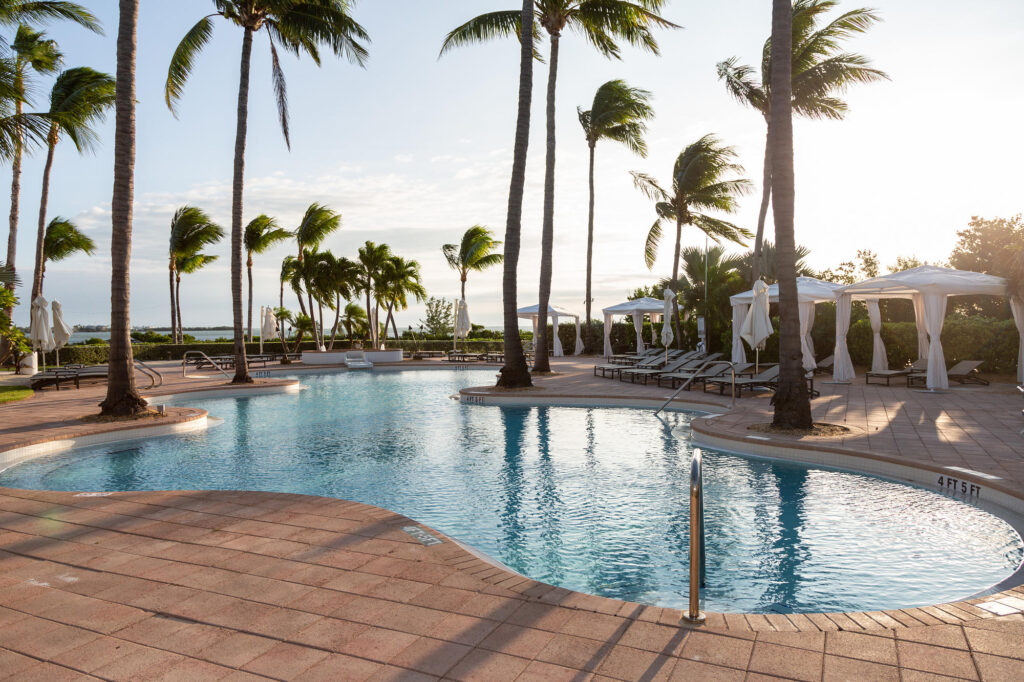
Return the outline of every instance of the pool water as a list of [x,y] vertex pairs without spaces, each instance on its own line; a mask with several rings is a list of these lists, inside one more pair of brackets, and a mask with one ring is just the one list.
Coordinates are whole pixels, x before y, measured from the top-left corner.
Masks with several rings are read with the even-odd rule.
[[[654,415],[651,409],[498,407],[460,404],[449,397],[463,387],[492,383],[493,371],[421,370],[301,375],[301,392],[243,398],[182,399],[223,419],[224,424],[202,432],[101,446],[32,460],[0,473],[0,486],[62,490],[245,489],[315,494],[355,500],[394,510],[437,529],[533,578],[583,592],[679,608],[688,596],[689,413]],[[989,587],[1009,575],[1022,560],[1022,540],[1008,523],[974,506],[934,492],[867,476],[748,458],[705,450],[706,608],[719,611],[772,612],[875,610],[931,604],[962,598]]]

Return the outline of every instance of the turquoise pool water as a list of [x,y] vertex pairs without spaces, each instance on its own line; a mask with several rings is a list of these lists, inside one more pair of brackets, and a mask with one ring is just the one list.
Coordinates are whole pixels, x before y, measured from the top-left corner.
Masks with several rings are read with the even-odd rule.
[[[464,405],[448,398],[460,388],[493,382],[493,371],[422,370],[302,375],[304,390],[296,394],[183,401],[204,408],[225,422],[205,432],[109,445],[33,460],[0,473],[0,486],[67,490],[184,489],[248,489],[316,494],[356,500],[395,510],[452,536],[530,577],[584,592],[668,606],[684,606],[688,595],[689,413],[672,413],[658,420],[650,410],[599,408],[506,408]],[[935,603],[966,597],[1007,577],[1022,560],[1022,540],[1006,522],[972,505],[926,490],[865,476],[705,451],[707,554],[706,608],[722,611],[783,612],[886,609]]]

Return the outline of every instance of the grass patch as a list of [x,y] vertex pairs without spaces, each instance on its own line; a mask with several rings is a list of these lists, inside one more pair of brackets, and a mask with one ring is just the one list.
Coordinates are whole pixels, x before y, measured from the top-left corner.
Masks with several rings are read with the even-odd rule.
[[25,399],[33,395],[33,389],[23,386],[4,386],[0,388],[0,404],[13,402]]

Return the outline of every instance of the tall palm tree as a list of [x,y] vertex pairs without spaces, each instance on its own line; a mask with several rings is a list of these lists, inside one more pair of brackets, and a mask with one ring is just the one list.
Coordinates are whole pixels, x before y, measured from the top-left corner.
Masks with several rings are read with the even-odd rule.
[[368,34],[350,15],[351,0],[214,0],[215,12],[202,18],[185,35],[172,56],[165,87],[166,104],[173,111],[199,53],[213,35],[213,17],[218,16],[241,28],[243,32],[237,108],[232,198],[231,247],[231,281],[234,325],[235,383],[251,383],[245,356],[242,306],[242,281],[244,160],[247,128],[250,63],[254,33],[265,29],[270,49],[273,82],[279,118],[286,145],[290,148],[286,85],[276,49],[277,43],[297,56],[305,53],[319,66],[319,49],[327,47],[336,55],[362,66],[366,62]]
[[343,310],[342,299],[347,301],[354,297],[357,287],[359,267],[357,263],[345,257],[338,257],[331,260],[328,265],[328,270],[325,274],[327,281],[326,291],[334,293],[334,300],[333,307],[335,311],[335,319],[332,329],[328,350],[333,349]]
[[353,334],[362,335],[368,330],[366,311],[356,303],[350,302],[345,305],[341,319],[341,322],[345,327],[350,345],[353,340]]
[[422,281],[419,262],[415,260],[407,260],[399,256],[394,256],[386,264],[383,278],[382,287],[379,293],[386,307],[386,316],[384,324],[384,334],[386,339],[388,323],[392,325],[396,340],[399,336],[394,316],[395,310],[408,310],[408,298],[412,296],[418,302],[426,301],[427,293]]
[[[580,32],[604,57],[620,59],[618,39],[658,55],[658,46],[651,31],[653,27],[674,28],[678,26],[657,15],[667,0],[534,0],[533,20],[548,33],[550,47],[546,110],[546,155],[539,300],[541,314],[537,344],[543,349],[547,343],[547,313],[550,296],[554,219],[556,87],[561,32],[568,28]],[[445,39],[441,53],[460,46],[515,34],[523,18],[516,9],[483,14],[454,29]],[[538,353],[533,367],[535,372],[546,372],[550,370],[547,353]]]
[[651,95],[648,91],[628,86],[624,80],[611,80],[600,86],[596,93],[590,110],[584,111],[578,107],[577,111],[589,149],[589,196],[585,296],[585,316],[588,339],[591,335],[592,283],[592,266],[595,206],[595,183],[594,178],[596,145],[602,138],[624,144],[628,149],[639,156],[646,158],[647,148],[644,138],[647,128],[646,123],[655,114],[649,103]]
[[115,95],[114,183],[111,204],[112,225],[111,248],[111,327],[107,391],[105,399],[100,405],[102,415],[117,416],[131,416],[145,412],[147,402],[138,394],[134,379],[134,363],[130,338],[129,295],[135,149],[135,67],[137,47],[136,35],[139,0],[119,0],[119,19]]
[[485,226],[475,225],[465,231],[459,244],[446,244],[442,246],[442,251],[449,266],[459,272],[461,287],[461,299],[465,299],[465,289],[469,271],[475,271],[479,272],[503,262],[503,254],[494,252],[502,245],[502,241],[495,241],[493,232]]
[[109,75],[84,66],[64,71],[58,75],[51,90],[49,112],[51,123],[47,138],[47,154],[43,175],[40,199],[35,267],[32,294],[33,299],[42,292],[42,272],[44,267],[43,242],[46,230],[46,216],[50,179],[56,147],[62,135],[72,141],[79,154],[93,149],[98,136],[92,125],[105,119],[107,111],[114,103],[114,79]]
[[278,226],[276,219],[261,213],[244,227],[243,242],[246,254],[246,263],[248,286],[247,326],[249,341],[253,342],[252,320],[253,298],[253,281],[252,276],[253,254],[262,254],[275,244],[293,236],[290,232]]
[[[302,280],[304,284],[309,305],[309,315],[313,319],[313,311],[312,307],[314,292],[310,284],[314,277],[318,267],[316,263],[306,263],[307,258],[310,253],[315,252],[325,239],[341,226],[341,215],[325,206],[318,203],[311,203],[307,209],[294,233],[297,245],[297,266],[302,275]],[[314,328],[314,340],[322,344],[322,329],[318,332]]]
[[[880,20],[874,10],[861,8],[846,12],[819,28],[819,22],[838,5],[838,0],[794,0],[791,11],[791,105],[794,113],[807,118],[839,120],[844,119],[848,106],[839,96],[853,84],[866,83],[889,78],[885,73],[870,66],[870,61],[862,55],[840,51],[843,42],[865,32]],[[770,130],[771,72],[771,38],[764,43],[759,82],[752,67],[738,64],[738,58],[734,57],[719,63],[716,70],[727,89],[735,98],[760,112]],[[770,134],[766,134],[761,202],[754,248],[753,279],[759,278],[765,221],[772,193],[770,147]]]
[[169,277],[172,339],[174,343],[183,343],[183,326],[180,319],[180,303],[177,298],[177,292],[180,287],[180,272],[179,267],[183,260],[197,254],[205,247],[219,242],[224,236],[224,230],[218,225],[201,209],[195,206],[185,205],[176,210],[171,220],[169,242]]
[[772,203],[777,255],[780,329],[779,350],[779,384],[772,398],[774,409],[773,425],[780,428],[795,429],[810,429],[813,425],[810,406],[810,398],[804,378],[799,322],[799,304],[796,280],[794,219],[795,189],[793,151],[793,65],[788,56],[792,54],[793,18],[789,0],[773,0],[771,45],[769,147],[771,162]]
[[183,342],[183,321],[181,309],[181,298],[180,294],[181,274],[192,274],[217,260],[219,256],[200,253],[192,253],[179,256],[176,265],[175,301],[176,309],[176,315],[178,323],[178,343]]
[[95,241],[82,232],[69,220],[58,215],[46,226],[43,248],[43,262],[40,275],[38,295],[42,293],[47,262],[61,261],[79,253],[91,255],[95,252]]
[[360,268],[357,280],[359,290],[365,294],[366,310],[369,318],[370,341],[373,348],[377,348],[379,341],[379,299],[376,294],[381,288],[387,264],[393,256],[390,247],[385,244],[376,244],[371,241],[366,241],[363,247],[359,248],[357,261]]
[[[676,228],[671,284],[673,291],[677,292],[683,225],[692,225],[719,244],[722,239],[737,243],[752,236],[749,231],[700,211],[736,212],[738,197],[750,191],[751,184],[748,179],[727,177],[744,171],[735,161],[736,155],[734,148],[723,145],[716,136],[708,134],[685,148],[674,162],[671,191],[666,191],[650,175],[632,171],[635,186],[655,203],[656,220],[648,231],[645,246],[645,261],[649,269],[653,268],[666,221],[674,221]],[[677,304],[673,319],[677,342],[681,344]]]

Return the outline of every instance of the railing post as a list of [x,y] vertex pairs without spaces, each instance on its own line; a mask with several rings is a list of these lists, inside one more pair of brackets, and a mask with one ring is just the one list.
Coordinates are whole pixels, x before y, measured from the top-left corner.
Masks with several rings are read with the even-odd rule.
[[691,623],[703,623],[706,617],[700,610],[700,590],[704,583],[704,543],[703,510],[702,459],[702,451],[698,448],[694,448],[691,464],[690,497],[689,585],[689,607],[682,619]]

